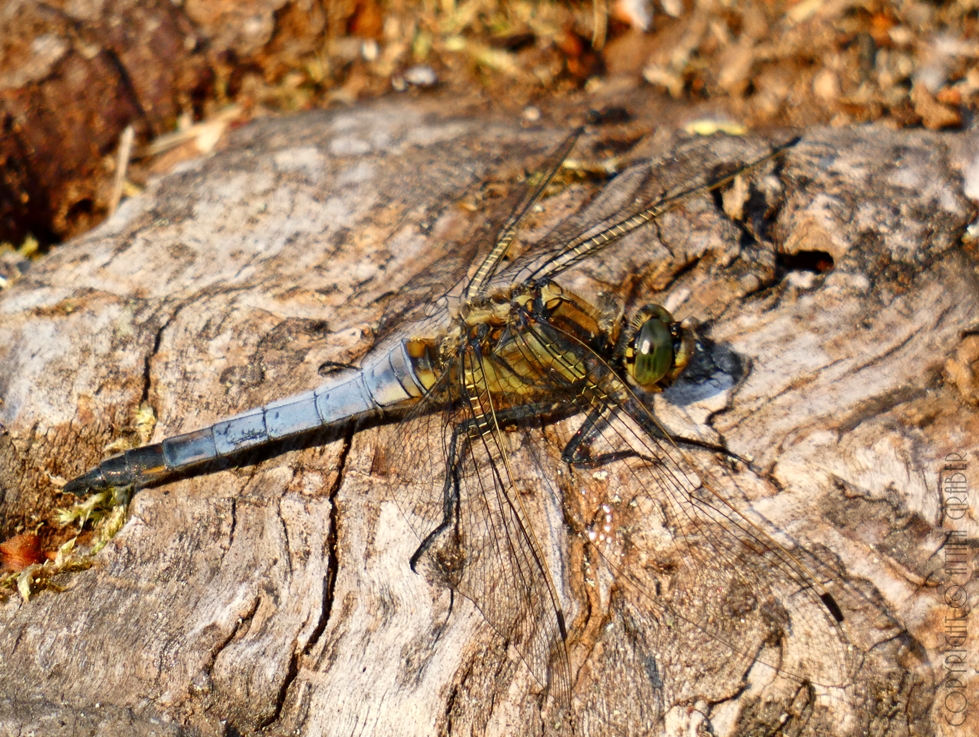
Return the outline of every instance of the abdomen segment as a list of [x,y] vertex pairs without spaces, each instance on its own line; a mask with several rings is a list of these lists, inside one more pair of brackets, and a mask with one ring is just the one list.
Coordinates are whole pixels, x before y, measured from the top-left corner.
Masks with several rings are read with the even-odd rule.
[[372,360],[368,359],[363,369],[328,381],[316,389],[250,410],[203,429],[165,439],[161,443],[130,450],[106,460],[85,474],[68,482],[64,488],[66,492],[78,494],[115,487],[142,486],[169,474],[221,457],[306,431],[355,419],[364,415],[380,412],[417,400],[423,392],[403,342],[398,341],[391,351],[381,352]]

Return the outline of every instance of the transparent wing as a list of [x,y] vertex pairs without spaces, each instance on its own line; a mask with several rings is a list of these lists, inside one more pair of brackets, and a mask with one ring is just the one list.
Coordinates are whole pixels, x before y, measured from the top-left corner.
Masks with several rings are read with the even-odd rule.
[[[469,300],[482,292],[509,254],[510,249],[528,215],[539,201],[582,133],[580,127],[570,134],[522,181],[510,189],[506,198],[492,207],[492,212],[475,229],[441,249],[437,261],[426,265],[405,287],[388,296],[384,314],[378,329],[378,337],[386,337],[400,326],[445,309],[445,298],[451,296]],[[472,265],[478,260],[478,265],[473,272]]]
[[464,297],[470,298],[483,292],[486,285],[493,277],[506,256],[527,215],[537,203],[574,146],[584,129],[578,128],[569,135],[542,163],[535,173],[526,179],[522,185],[516,189],[511,197],[508,217],[494,234],[492,247],[477,269],[465,290]]
[[[452,384],[447,372],[439,386],[397,428],[399,440],[391,457],[391,469],[397,480],[397,503],[420,541],[411,566],[428,565],[442,581],[473,602],[490,626],[518,651],[535,679],[562,705],[570,704],[571,686],[563,614],[546,564],[510,476],[508,436],[500,431],[484,375],[483,358],[470,346],[459,355],[459,370],[471,379],[464,388]],[[447,408],[436,411],[443,402]]]
[[737,138],[717,136],[708,139],[696,139],[678,147],[669,157],[655,162],[631,167],[617,177],[590,203],[575,215],[564,220],[539,241],[531,245],[501,273],[501,278],[511,283],[552,278],[598,253],[630,233],[689,201],[723,187],[739,176],[746,176],[771,162],[796,143],[797,139],[791,139],[771,148]]
[[[628,580],[646,638],[660,632],[660,652],[674,650],[677,640],[716,652],[717,673],[738,674],[758,661],[800,682],[839,687],[848,683],[856,664],[831,599],[823,601],[824,585],[801,560],[805,551],[790,551],[729,500],[732,489],[715,482],[658,427],[654,417],[600,358],[553,327],[539,322],[513,337],[527,363],[563,365],[562,371],[542,372],[540,393],[562,393],[585,420],[571,439],[559,460],[575,469],[574,482],[566,495],[568,514],[618,580]],[[540,443],[540,433],[528,431],[526,443],[535,449],[541,469],[554,465],[545,458],[554,450]],[[566,375],[588,376],[569,391]],[[551,354],[543,360],[540,355],[542,345]]]

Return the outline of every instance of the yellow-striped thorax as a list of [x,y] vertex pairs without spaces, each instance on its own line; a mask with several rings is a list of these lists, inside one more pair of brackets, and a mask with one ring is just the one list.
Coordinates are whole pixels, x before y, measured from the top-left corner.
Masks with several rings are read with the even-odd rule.
[[[643,307],[625,326],[620,309],[611,299],[598,307],[551,281],[523,283],[509,289],[501,289],[458,306],[449,329],[441,336],[411,338],[405,345],[420,384],[429,391],[445,371],[456,372],[462,346],[477,344],[484,359],[480,364],[481,382],[491,392],[523,397],[539,391],[541,385],[535,378],[556,372],[572,383],[586,379],[589,353],[620,373],[632,386],[654,393],[675,380],[688,364],[694,349],[694,335],[690,329],[677,323],[666,309],[656,304]],[[543,334],[562,338],[541,344]],[[535,330],[534,325],[546,325],[550,331]],[[527,355],[532,354],[536,360],[529,363]]]

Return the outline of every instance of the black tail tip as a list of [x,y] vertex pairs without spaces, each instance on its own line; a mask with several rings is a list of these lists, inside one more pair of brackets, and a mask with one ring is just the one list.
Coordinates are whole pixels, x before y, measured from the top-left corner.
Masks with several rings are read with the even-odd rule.
[[67,482],[62,490],[65,493],[71,493],[77,496],[83,496],[92,491],[102,490],[105,486],[105,480],[98,468],[96,468]]

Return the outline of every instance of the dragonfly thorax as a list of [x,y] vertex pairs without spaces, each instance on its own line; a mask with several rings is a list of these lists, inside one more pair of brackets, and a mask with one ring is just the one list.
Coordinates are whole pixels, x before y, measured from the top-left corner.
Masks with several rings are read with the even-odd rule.
[[507,322],[514,306],[511,295],[503,291],[497,291],[488,296],[472,300],[460,310],[459,319],[460,323],[468,328],[484,325],[502,326]]
[[[428,386],[440,372],[450,369],[463,354],[472,350],[485,357],[493,356],[494,367],[486,369],[490,378],[488,389],[520,394],[500,373],[516,377],[527,372],[526,355],[532,355],[540,370],[559,373],[571,384],[584,379],[593,361],[615,370],[631,385],[647,392],[657,392],[674,381],[688,365],[694,351],[695,337],[692,329],[677,322],[665,308],[654,304],[643,307],[629,321],[623,318],[621,306],[601,303],[597,306],[549,279],[497,287],[460,305],[450,328],[442,337],[435,358],[429,346],[430,365],[419,367],[425,375],[421,383]],[[414,361],[422,352],[417,345],[410,353]],[[530,382],[526,375],[519,379],[526,387]]]

